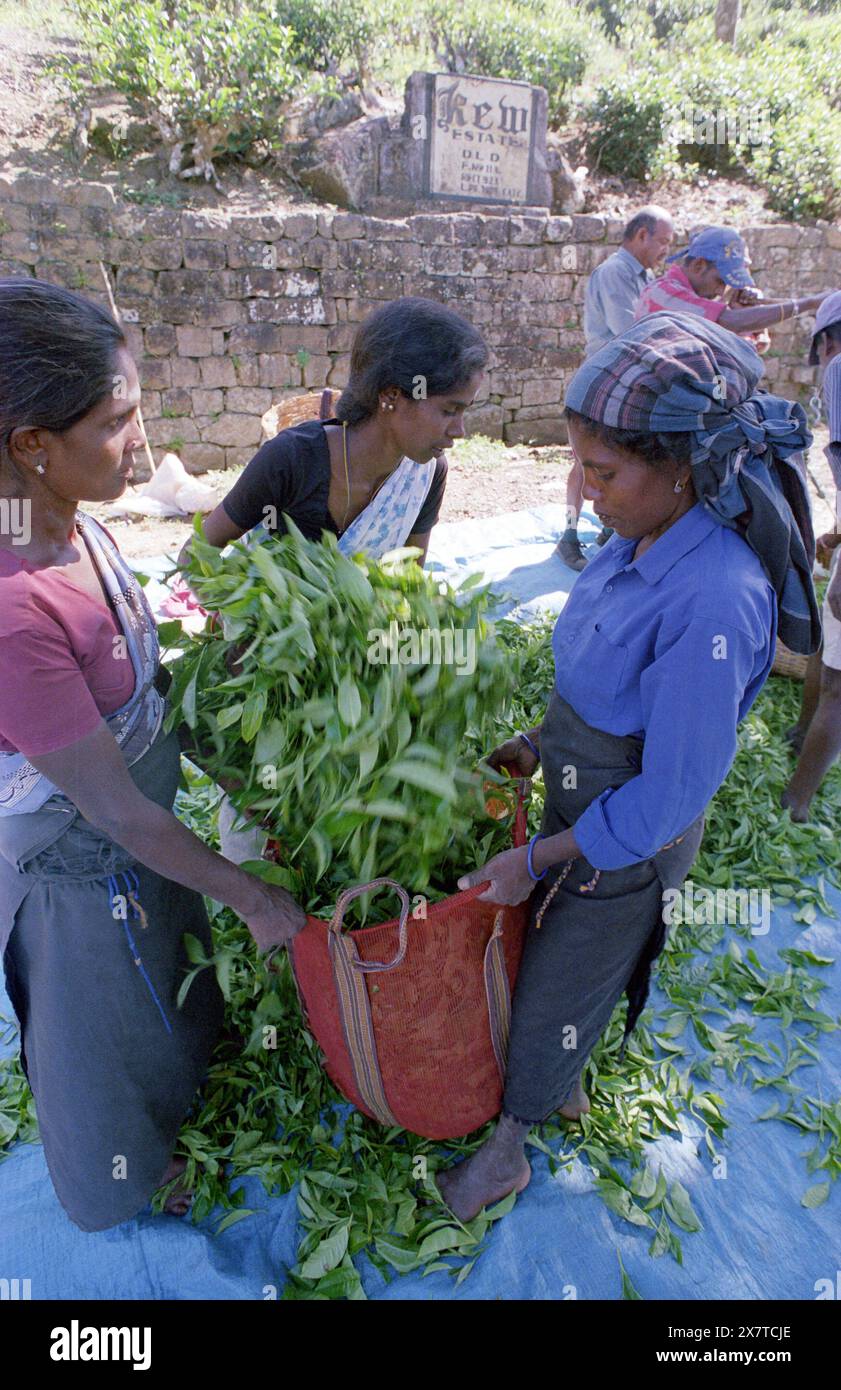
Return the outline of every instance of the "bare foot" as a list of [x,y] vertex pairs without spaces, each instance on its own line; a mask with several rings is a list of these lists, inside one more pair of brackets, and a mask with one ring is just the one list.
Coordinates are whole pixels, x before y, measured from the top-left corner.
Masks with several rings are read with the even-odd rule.
[[469,1159],[438,1175],[436,1181],[444,1202],[461,1222],[469,1222],[485,1207],[493,1204],[506,1196],[513,1190],[519,1193],[528,1185],[531,1177],[531,1169],[526,1159],[518,1176],[509,1175],[502,1179],[496,1179],[483,1172],[470,1168],[481,1155],[481,1150]]
[[589,1113],[591,1108],[589,1099],[583,1089],[580,1075],[571,1094],[563,1105],[559,1108],[558,1113],[566,1119],[573,1120],[579,1119],[581,1115]]
[[[180,1184],[173,1189],[165,1203],[163,1210],[168,1213],[178,1216],[184,1216],[189,1211],[192,1203],[193,1193]],[[161,1180],[160,1186],[164,1186],[183,1173],[186,1167],[186,1160],[182,1158],[172,1158],[169,1163]]]
[[792,821],[799,823],[805,823],[809,821],[810,817],[809,807],[810,803],[800,801],[793,797],[788,788],[781,794],[780,803],[783,808],[789,810]]
[[485,1206],[495,1203],[513,1191],[520,1192],[528,1185],[531,1177],[531,1170],[524,1152],[524,1140],[531,1126],[515,1124],[503,1116],[489,1139],[470,1158],[438,1175],[437,1184],[445,1203],[461,1222],[471,1221]]

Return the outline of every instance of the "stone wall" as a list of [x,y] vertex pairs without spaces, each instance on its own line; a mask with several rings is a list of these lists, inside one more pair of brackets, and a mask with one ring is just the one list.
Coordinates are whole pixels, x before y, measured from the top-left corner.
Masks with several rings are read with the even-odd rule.
[[[421,214],[394,221],[337,211],[253,214],[144,208],[118,199],[108,185],[58,182],[18,170],[0,175],[0,274],[32,274],[79,290],[106,303],[98,260],[108,267],[142,377],[146,427],[156,454],[173,447],[192,471],[235,466],[248,460],[261,440],[260,416],[280,396],[345,383],[355,325],[376,304],[409,293],[448,301],[481,329],[493,353],[481,395],[468,417],[468,429],[510,442],[563,443],[562,399],[567,381],[582,358],[582,300],[588,274],[620,241],[621,223],[587,215],[511,214]],[[841,229],[779,225],[744,229],[757,282],[769,293],[804,293],[841,283]],[[766,368],[771,390],[796,397],[809,393],[817,374],[805,365],[811,319],[774,327]]]

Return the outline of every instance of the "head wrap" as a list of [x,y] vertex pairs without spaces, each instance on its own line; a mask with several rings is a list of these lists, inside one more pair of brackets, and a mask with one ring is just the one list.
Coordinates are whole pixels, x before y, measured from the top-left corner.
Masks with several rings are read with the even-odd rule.
[[750,343],[712,322],[681,313],[657,312],[645,316],[586,360],[578,370],[567,389],[566,405],[582,415],[619,430],[690,434],[690,460],[695,493],[716,521],[738,531],[757,554],[777,596],[779,637],[793,652],[807,654],[817,650],[822,632],[811,575],[814,558],[814,538],[802,456],[812,440],[802,406],[756,388],[765,368]]

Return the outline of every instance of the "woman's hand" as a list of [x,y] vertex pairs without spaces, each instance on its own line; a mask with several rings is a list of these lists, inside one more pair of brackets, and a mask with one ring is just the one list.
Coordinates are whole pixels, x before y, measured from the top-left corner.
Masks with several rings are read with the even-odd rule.
[[289,893],[278,884],[261,883],[261,899],[254,910],[240,913],[261,952],[265,952],[274,947],[286,944],[300,932],[306,923],[306,913]]
[[[518,734],[492,750],[486,760],[489,766],[498,771],[510,770],[522,777],[531,778],[539,765],[539,761]],[[529,737],[539,747],[540,729],[529,730]]]
[[506,851],[490,860],[487,864],[460,877],[457,886],[464,890],[489,881],[489,887],[476,901],[493,903],[502,906],[513,906],[525,901],[530,895],[535,885],[528,872],[527,863],[528,847],[524,846]]

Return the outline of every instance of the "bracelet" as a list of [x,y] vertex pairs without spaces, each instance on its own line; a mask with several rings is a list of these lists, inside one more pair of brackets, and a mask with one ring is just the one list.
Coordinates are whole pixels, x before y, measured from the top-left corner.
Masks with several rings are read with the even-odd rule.
[[522,740],[537,759],[538,763],[540,762],[540,754],[536,745],[527,734],[518,731],[517,736]]
[[535,874],[533,860],[533,854],[535,843],[547,837],[543,834],[537,833],[532,838],[529,843],[527,857],[527,868],[529,875],[534,882],[539,882],[544,878],[548,872],[549,865],[539,874]]

